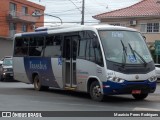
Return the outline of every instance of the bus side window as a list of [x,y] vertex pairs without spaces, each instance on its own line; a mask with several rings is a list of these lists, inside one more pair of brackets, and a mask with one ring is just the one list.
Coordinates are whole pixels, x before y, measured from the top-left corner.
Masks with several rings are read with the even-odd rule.
[[72,39],[73,43],[72,44],[73,48],[72,46],[73,52],[73,59],[76,60],[77,56],[77,52],[78,54],[77,50],[79,39],[80,39],[79,36],[75,35],[77,36],[72,36]]
[[47,57],[57,57],[61,56],[61,52],[63,51],[61,51],[62,37],[61,35],[54,35],[52,36],[47,36],[45,42],[45,48],[44,52],[45,50],[44,56]]
[[95,33],[92,40],[92,44],[95,54],[95,60],[98,65],[103,66],[103,60],[102,53],[100,47],[100,43],[99,45],[98,39]]
[[86,43],[87,41],[83,39],[80,39],[79,41],[79,45],[78,49],[79,47],[78,54],[78,58],[85,59],[85,55]]
[[98,38],[94,32],[92,31],[87,31],[86,34],[87,43],[86,52],[86,59],[90,61],[94,62],[99,65],[102,66],[103,66],[103,60],[101,51],[99,41],[98,43]]
[[87,40],[86,51],[86,60],[90,60],[89,61],[95,62],[95,50],[93,46],[93,32],[91,31],[86,31],[85,39]]
[[86,60],[90,60],[90,39],[87,39],[86,46],[86,50],[85,53],[86,51],[85,58]]
[[15,38],[15,43],[14,52],[14,56],[26,56],[28,53],[28,38],[24,38],[20,37],[22,38]]
[[39,37],[31,37],[29,41],[29,56],[41,56],[43,51],[44,41],[44,37],[37,36]]
[[71,45],[70,44],[71,37],[66,37],[65,42],[65,56],[66,60],[69,60],[71,56],[70,49]]
[[95,47],[96,60],[96,63],[101,66],[104,66],[103,61],[102,53],[100,47],[100,45],[98,45],[96,49]]
[[23,43],[22,38],[15,38],[15,43],[14,50],[14,54],[15,56],[19,56],[23,55],[22,48],[21,47]]

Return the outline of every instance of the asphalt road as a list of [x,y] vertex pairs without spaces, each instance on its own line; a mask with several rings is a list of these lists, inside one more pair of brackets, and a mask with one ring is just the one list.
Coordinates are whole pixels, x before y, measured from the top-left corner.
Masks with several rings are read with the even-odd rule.
[[[0,111],[160,111],[160,82],[157,86],[155,93],[151,94],[143,101],[137,101],[130,95],[126,95],[110,96],[106,97],[104,102],[98,102],[91,100],[88,94],[75,92],[68,91],[64,91],[51,89],[47,91],[36,91],[33,89],[33,85],[30,85],[18,82],[0,82]],[[89,117],[88,120],[90,119]]]

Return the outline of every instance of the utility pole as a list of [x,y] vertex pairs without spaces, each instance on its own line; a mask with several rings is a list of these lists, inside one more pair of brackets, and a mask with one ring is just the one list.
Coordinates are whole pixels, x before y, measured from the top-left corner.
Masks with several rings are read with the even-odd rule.
[[82,3],[82,18],[81,25],[84,25],[84,18],[85,6],[85,0],[83,0]]

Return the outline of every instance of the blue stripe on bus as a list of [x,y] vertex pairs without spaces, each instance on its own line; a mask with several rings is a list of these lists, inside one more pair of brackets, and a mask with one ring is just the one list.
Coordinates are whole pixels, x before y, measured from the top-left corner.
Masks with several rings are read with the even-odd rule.
[[31,82],[32,84],[33,79],[32,81],[32,77],[33,73],[37,73],[39,76],[40,80],[42,84],[42,85],[47,86],[53,87],[60,88],[56,81],[55,82],[55,77],[53,73],[51,62],[51,58],[47,57],[49,58],[37,57],[24,57],[24,62],[26,73],[28,78]]
[[35,36],[44,35],[48,35],[48,33],[46,32],[36,32],[34,33],[22,33],[22,37],[31,36]]

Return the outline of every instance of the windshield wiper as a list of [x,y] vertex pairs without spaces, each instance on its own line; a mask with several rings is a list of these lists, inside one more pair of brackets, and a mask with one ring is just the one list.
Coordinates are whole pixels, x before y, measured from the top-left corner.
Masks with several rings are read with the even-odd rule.
[[134,51],[130,44],[129,42],[128,44],[129,46],[133,55],[134,55],[135,61],[136,59],[135,53],[136,53],[144,64],[145,67],[147,65],[147,63],[143,57],[135,50]]
[[135,52],[131,46],[129,42],[128,44],[133,55],[136,61],[136,57]]
[[125,67],[126,63],[126,58],[127,54],[126,49],[122,40],[121,39],[121,43],[123,48],[123,53],[124,59],[122,58],[123,59],[123,63],[122,66]]

